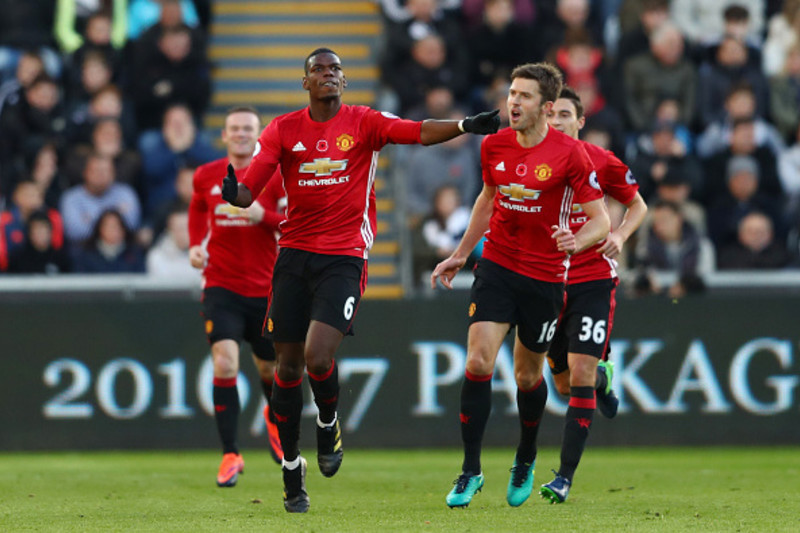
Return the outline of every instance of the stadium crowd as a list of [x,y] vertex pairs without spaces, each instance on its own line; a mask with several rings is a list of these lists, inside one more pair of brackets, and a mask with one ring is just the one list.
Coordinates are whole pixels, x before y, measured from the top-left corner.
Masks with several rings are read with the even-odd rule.
[[[686,290],[702,288],[702,276],[714,270],[798,268],[800,246],[800,0],[379,0],[384,24],[380,57],[382,91],[376,106],[409,118],[451,118],[498,107],[504,117],[509,71],[518,63],[546,60],[556,64],[583,101],[587,118],[581,137],[616,152],[630,167],[651,210],[622,263],[641,274],[639,288],[648,290],[649,269],[677,271]],[[0,0],[0,272],[121,272],[186,273],[188,240],[184,222],[195,167],[222,156],[199,126],[211,93],[206,41],[212,0]],[[426,271],[452,252],[466,226],[468,210],[481,187],[479,139],[463,136],[431,148],[405,147],[395,162],[408,194],[403,206],[413,237],[416,272]]]

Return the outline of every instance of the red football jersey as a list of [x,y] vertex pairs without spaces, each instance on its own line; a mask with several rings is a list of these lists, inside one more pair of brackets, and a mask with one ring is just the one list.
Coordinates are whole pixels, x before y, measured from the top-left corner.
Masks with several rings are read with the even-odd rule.
[[[262,189],[256,200],[265,210],[264,218],[258,223],[251,222],[242,209],[229,204],[221,198],[221,183],[227,172],[228,159],[224,158],[201,166],[196,171],[194,177],[194,190],[189,210],[190,245],[195,246],[207,241],[208,262],[204,270],[204,287],[222,287],[247,297],[264,297],[270,295],[272,275],[277,252],[277,230],[284,217],[279,211],[279,203],[284,195],[279,178],[271,180],[268,187]],[[246,169],[240,169],[235,171],[239,180],[244,176]]]
[[[611,152],[590,143],[581,141],[595,168],[601,190],[607,195],[625,205],[632,201],[638,191],[638,185],[628,167]],[[595,280],[607,279],[617,277],[616,268],[616,261],[597,252],[603,241],[571,257],[570,263],[567,275],[568,283],[572,284]],[[570,217],[570,227],[573,232],[577,232],[588,220],[579,204],[575,203],[572,208],[572,213]]]
[[519,146],[514,129],[506,128],[496,134],[487,136],[482,143],[481,160],[484,183],[497,187],[489,229],[483,251],[484,257],[520,274],[546,282],[563,282],[567,263],[567,255],[557,249],[555,240],[551,238],[553,224],[566,227],[573,202],[584,203],[602,198],[602,194],[597,185],[592,164],[585,150],[578,141],[552,128],[540,143],[530,149]]
[[287,197],[287,221],[281,227],[280,246],[322,254],[355,256],[366,258],[374,240],[376,220],[374,184],[380,148],[389,143],[411,144],[420,142],[421,123],[399,119],[393,115],[376,111],[367,107],[342,105],[336,117],[324,122],[313,122],[307,108],[277,117],[265,128],[259,139],[261,150],[255,157],[242,182],[251,192],[262,188],[276,166],[280,165]]

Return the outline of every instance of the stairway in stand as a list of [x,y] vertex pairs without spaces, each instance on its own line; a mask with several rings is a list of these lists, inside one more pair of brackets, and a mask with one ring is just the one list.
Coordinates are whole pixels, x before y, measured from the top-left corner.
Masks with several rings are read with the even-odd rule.
[[[301,86],[304,59],[310,51],[320,47],[329,47],[340,55],[348,81],[344,99],[347,104],[373,105],[375,99],[379,76],[376,51],[382,27],[377,3],[369,0],[257,0],[216,0],[213,5],[214,14],[208,53],[213,64],[213,98],[205,123],[207,129],[218,131],[222,126],[226,109],[236,105],[251,105],[258,109],[265,123],[280,114],[304,107],[308,104],[308,96]],[[392,151],[386,150],[381,155],[376,183],[378,225],[376,238],[369,260],[369,285],[364,297],[381,298],[397,298],[403,295],[400,271],[400,234],[389,176],[387,155]]]

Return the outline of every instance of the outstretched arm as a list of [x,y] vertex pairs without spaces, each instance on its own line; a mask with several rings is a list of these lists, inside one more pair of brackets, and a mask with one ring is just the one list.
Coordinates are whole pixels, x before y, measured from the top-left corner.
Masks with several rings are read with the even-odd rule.
[[435,289],[437,277],[441,279],[442,285],[449,289],[452,289],[451,281],[456,274],[464,265],[469,255],[481,239],[488,229],[493,209],[493,202],[497,187],[484,185],[482,192],[475,201],[468,226],[458,246],[448,258],[438,264],[431,275],[431,287]]
[[483,112],[476,115],[467,117],[461,121],[451,120],[437,120],[431,119],[425,120],[422,124],[420,135],[421,144],[428,145],[440,143],[451,139],[463,133],[471,133],[483,135],[496,133],[500,126],[499,109],[489,112]]

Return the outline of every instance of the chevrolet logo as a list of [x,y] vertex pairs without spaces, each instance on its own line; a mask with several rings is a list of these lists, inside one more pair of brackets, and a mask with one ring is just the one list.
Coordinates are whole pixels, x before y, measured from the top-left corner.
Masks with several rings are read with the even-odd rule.
[[345,170],[347,166],[348,160],[335,160],[333,161],[329,158],[317,158],[311,163],[303,163],[300,167],[299,172],[313,174],[316,176],[331,176],[333,171],[338,171]]
[[499,187],[500,192],[504,195],[509,197],[513,201],[522,202],[528,199],[538,199],[541,191],[528,189],[523,186],[525,185],[512,183],[508,185],[503,185]]

